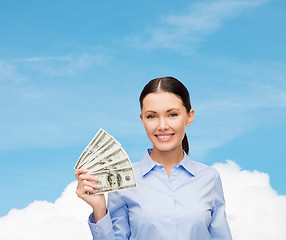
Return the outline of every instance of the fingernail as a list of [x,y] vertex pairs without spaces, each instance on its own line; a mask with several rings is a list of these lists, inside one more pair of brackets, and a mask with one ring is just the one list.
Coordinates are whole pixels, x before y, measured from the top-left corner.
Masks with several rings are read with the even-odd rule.
[[95,183],[99,185],[102,185],[101,181],[96,181]]

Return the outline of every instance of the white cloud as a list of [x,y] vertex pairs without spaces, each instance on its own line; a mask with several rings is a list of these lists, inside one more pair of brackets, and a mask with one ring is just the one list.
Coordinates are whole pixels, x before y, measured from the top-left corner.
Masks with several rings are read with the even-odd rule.
[[0,59],[0,83],[7,82],[13,83],[17,86],[28,81],[27,80],[35,79],[39,82],[43,82],[49,78],[47,77],[54,77],[77,76],[78,74],[88,70],[93,67],[99,67],[108,64],[112,57],[109,55],[108,50],[103,48],[99,46],[82,53],[57,56],[37,56],[25,58],[17,59]]
[[30,68],[37,72],[41,72],[41,73],[50,75],[51,76],[72,76],[95,65],[98,66],[107,64],[110,59],[108,55],[101,50],[95,50],[97,51],[88,53],[83,53],[79,55],[73,55],[53,56],[55,57],[48,56],[32,57],[28,58],[20,59],[20,61],[26,64]]
[[0,59],[0,83],[5,82],[21,83],[25,78],[19,75],[15,66],[11,64],[6,61]]
[[227,205],[227,215],[234,239],[237,240],[268,240],[273,239],[278,240],[282,240],[286,239],[286,231],[285,227],[286,219],[286,196],[278,195],[276,191],[271,188],[268,174],[257,171],[252,172],[245,170],[241,170],[239,166],[233,161],[227,161],[227,164],[215,163],[213,166],[220,172],[223,184],[225,197]]
[[[270,240],[268,239],[282,240],[286,239],[286,231],[285,227],[286,217],[286,196],[278,195],[271,187],[269,183],[269,176],[265,173],[254,171],[253,172],[242,170],[234,161],[227,161],[227,163],[215,163],[213,166],[220,172],[223,183],[225,197],[227,205],[227,217],[233,235],[233,239],[238,240]],[[20,210],[12,209],[8,215],[0,218],[0,239],[5,240],[51,240],[60,240],[64,239],[77,240],[91,239],[91,235],[88,228],[87,219],[92,209],[88,205],[75,195],[76,181],[66,187],[61,197],[53,203],[45,201],[35,201],[25,208]]]
[[66,188],[61,197],[56,200],[54,204],[46,201],[35,201],[25,208],[20,210],[15,209],[11,210],[7,216],[0,218],[0,239],[5,240],[19,240],[17,239],[26,240],[57,240],[70,239],[68,240],[88,239],[92,238],[87,224],[87,219],[92,209],[83,201],[75,195],[76,182],[73,182]]
[[191,6],[189,14],[184,16],[173,15],[167,16],[165,20],[167,24],[175,26],[186,29],[187,30],[182,32],[192,31],[196,31],[202,33],[208,33],[219,28],[226,19],[234,17],[247,8],[256,7],[269,1],[265,0],[260,0],[256,1],[250,0],[239,1],[235,0],[218,0],[220,1],[204,2],[200,2],[195,4]]
[[159,26],[147,29],[144,33],[138,36],[134,36],[130,38],[131,42],[137,47],[146,49],[161,48],[169,48],[175,50],[181,50],[184,52],[193,50],[197,44],[204,40],[205,36],[210,34],[222,26],[224,22],[228,19],[236,17],[244,11],[248,9],[253,8],[265,3],[269,2],[269,0],[216,0],[218,1],[203,2],[199,2],[191,5],[187,14],[185,15],[171,15],[162,17]]
[[47,57],[33,57],[21,59],[21,61],[28,62],[41,62],[54,61],[71,62],[73,61],[73,58],[74,57],[66,55],[68,56]]

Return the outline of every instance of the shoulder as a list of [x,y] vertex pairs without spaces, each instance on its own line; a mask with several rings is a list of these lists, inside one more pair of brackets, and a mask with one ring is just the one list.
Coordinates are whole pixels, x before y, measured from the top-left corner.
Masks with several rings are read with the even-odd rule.
[[207,177],[211,179],[216,180],[218,178],[220,178],[219,172],[214,168],[203,163],[191,160],[195,173],[195,175],[199,176],[200,177]]
[[132,166],[135,173],[139,173],[137,172],[141,171],[141,165],[142,165],[141,161],[137,161],[139,162],[132,163]]
[[142,175],[146,172],[147,172],[152,168],[154,164],[151,159],[149,155],[148,149],[144,155],[141,159],[142,160],[137,161],[133,163],[132,164],[133,169],[136,176],[137,177],[142,177]]

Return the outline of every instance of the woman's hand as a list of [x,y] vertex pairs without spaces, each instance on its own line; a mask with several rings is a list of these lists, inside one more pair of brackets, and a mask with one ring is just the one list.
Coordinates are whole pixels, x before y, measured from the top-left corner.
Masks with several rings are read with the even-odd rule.
[[98,180],[96,177],[86,173],[88,172],[88,171],[84,169],[80,169],[76,170],[75,175],[78,181],[78,183],[76,191],[77,196],[82,199],[90,205],[93,209],[94,216],[95,218],[95,223],[106,215],[106,202],[104,194],[88,194],[88,192],[92,193],[96,193],[95,189],[100,189],[102,185],[95,184]]

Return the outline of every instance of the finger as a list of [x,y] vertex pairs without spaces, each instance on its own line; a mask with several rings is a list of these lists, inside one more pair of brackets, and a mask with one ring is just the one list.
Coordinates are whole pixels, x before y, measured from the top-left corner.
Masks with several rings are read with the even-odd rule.
[[97,181],[100,179],[94,175],[84,173],[80,175],[79,174],[78,180],[83,180],[81,181],[86,180],[93,181]]
[[84,187],[85,186],[87,186],[97,189],[99,189],[103,187],[99,184],[97,183],[99,182],[92,182],[85,180],[83,180]]
[[84,186],[82,190],[82,193],[86,194],[90,193],[94,193],[95,195],[96,191],[94,188],[88,186]]
[[75,174],[76,178],[77,178],[77,180],[80,175],[88,172],[88,170],[84,169],[77,169],[74,174]]
[[76,191],[77,196],[80,198],[84,199],[86,195],[89,195],[88,192],[92,193],[96,193],[95,189],[92,189],[94,188],[87,186],[82,187],[84,188],[78,188]]

